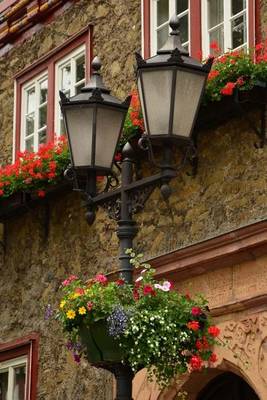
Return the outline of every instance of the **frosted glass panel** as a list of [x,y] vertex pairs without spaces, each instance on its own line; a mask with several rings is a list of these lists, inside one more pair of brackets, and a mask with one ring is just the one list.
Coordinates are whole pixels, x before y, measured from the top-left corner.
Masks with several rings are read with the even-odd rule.
[[110,168],[113,160],[113,157],[118,138],[120,131],[124,114],[123,112],[108,109],[104,109],[98,108],[97,113],[97,124],[96,147],[96,156],[95,165],[103,167]]
[[158,0],[157,5],[157,26],[159,26],[165,22],[168,21],[169,17],[169,0]]
[[151,135],[164,135],[168,134],[169,126],[170,110],[171,92],[173,76],[173,70],[159,70],[157,71],[143,71],[142,75],[143,77],[143,81],[146,105],[147,109],[147,114],[149,119],[148,122]]
[[18,367],[14,369],[15,374],[14,376],[14,380],[13,395],[12,400],[24,400],[25,398],[25,391],[26,371],[26,367],[24,366],[20,367]]
[[191,132],[192,124],[195,113],[199,103],[199,99],[204,85],[205,80],[205,76],[198,74],[178,70],[177,75],[174,112],[173,130],[173,134],[185,137],[189,137]]
[[68,128],[70,135],[69,140],[71,141],[72,153],[74,160],[74,167],[85,166],[91,166],[92,136],[92,130],[93,108],[86,108],[78,107],[80,108],[68,109],[65,111]]
[[209,28],[211,28],[223,22],[224,15],[223,0],[209,0],[208,4],[209,8]]

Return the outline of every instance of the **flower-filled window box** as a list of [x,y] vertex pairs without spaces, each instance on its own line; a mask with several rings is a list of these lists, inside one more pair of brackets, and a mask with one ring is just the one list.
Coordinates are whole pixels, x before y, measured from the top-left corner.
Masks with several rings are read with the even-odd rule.
[[68,185],[63,180],[63,173],[69,163],[69,152],[65,137],[60,137],[54,142],[41,146],[37,153],[26,151],[18,154],[18,157],[15,163],[4,167],[0,168],[0,219],[3,220],[13,215],[18,214],[28,209],[31,204],[48,195],[49,196],[60,188],[66,188]]

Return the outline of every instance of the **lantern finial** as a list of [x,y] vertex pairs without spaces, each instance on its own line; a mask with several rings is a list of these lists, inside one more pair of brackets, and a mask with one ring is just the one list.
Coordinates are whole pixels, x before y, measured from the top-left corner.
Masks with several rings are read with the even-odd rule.
[[169,22],[169,24],[172,30],[170,34],[171,35],[180,35],[180,29],[179,31],[180,26],[180,22],[178,16],[177,16],[174,14],[171,18]]
[[95,56],[92,62],[92,67],[93,73],[99,73],[100,69],[101,69],[102,65],[100,58],[97,56]]
[[182,56],[187,56],[189,55],[188,51],[183,48],[181,41],[179,28],[180,26],[179,18],[178,18],[175,13],[171,18],[169,22],[169,26],[170,26],[172,30],[165,44],[157,52],[158,55],[163,54],[170,54],[175,50],[177,49]]

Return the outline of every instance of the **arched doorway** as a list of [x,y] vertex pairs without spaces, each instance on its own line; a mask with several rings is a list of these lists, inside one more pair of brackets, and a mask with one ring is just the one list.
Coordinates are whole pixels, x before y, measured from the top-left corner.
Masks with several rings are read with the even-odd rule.
[[230,372],[227,372],[222,374],[211,380],[199,394],[196,400],[256,400],[260,400],[252,388],[246,383],[244,379],[235,374]]

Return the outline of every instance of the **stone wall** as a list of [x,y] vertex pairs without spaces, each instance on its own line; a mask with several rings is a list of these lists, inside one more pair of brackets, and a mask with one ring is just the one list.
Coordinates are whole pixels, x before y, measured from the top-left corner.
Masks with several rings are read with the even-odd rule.
[[[9,341],[37,330],[41,336],[40,345],[39,400],[79,400],[83,399],[108,400],[112,398],[112,380],[111,375],[89,367],[84,360],[80,366],[75,366],[65,350],[61,332],[56,322],[44,322],[44,308],[49,303],[57,305],[59,284],[69,273],[87,273],[90,278],[97,272],[108,272],[117,267],[117,254],[118,244],[115,231],[116,224],[108,219],[104,211],[99,211],[94,225],[90,227],[86,224],[79,196],[71,193],[63,197],[50,201],[48,210],[46,202],[22,216],[5,222],[5,249],[0,256],[0,291],[1,295],[0,310],[0,343]],[[206,129],[199,134],[199,169],[195,179],[186,173],[191,171],[188,166],[172,183],[173,193],[167,204],[162,200],[157,190],[153,193],[142,214],[137,216],[140,231],[135,242],[136,247],[144,252],[148,258],[197,242],[266,218],[267,214],[267,176],[266,172],[267,148],[258,149],[253,145],[258,138],[243,119],[233,119],[215,129]],[[31,38],[13,49],[0,60],[0,162],[11,161],[14,75],[56,46],[62,44],[68,35],[72,35],[90,23],[94,24],[94,53],[100,56],[104,65],[103,72],[107,85],[112,87],[115,94],[122,98],[129,92],[134,83],[134,51],[140,50],[140,0],[80,0],[54,21],[46,25]],[[251,117],[258,121],[258,113],[253,113]]]

